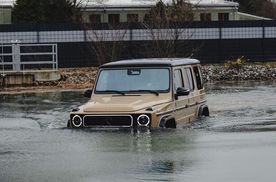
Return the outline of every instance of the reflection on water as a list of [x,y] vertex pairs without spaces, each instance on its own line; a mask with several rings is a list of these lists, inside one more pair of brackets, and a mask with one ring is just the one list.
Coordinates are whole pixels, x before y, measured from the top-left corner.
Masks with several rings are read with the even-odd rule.
[[[70,111],[73,106],[79,105],[86,101],[82,96],[82,92],[72,92],[70,91],[64,92],[58,91],[60,92],[35,93],[16,94],[10,95],[0,95],[0,108],[2,112],[0,114],[0,118],[5,118],[3,122],[6,124],[12,124],[6,120],[12,119],[14,120],[13,125],[15,123],[19,124],[22,123],[22,127],[26,127],[36,122],[42,128],[55,128],[59,127],[64,126],[64,122],[68,116],[68,111]],[[22,122],[22,119],[26,121],[27,122]],[[17,119],[20,118],[20,120]]]
[[243,84],[232,83],[208,85],[208,103],[212,117],[204,118],[196,122],[187,124],[177,129],[134,130],[130,129],[118,130],[89,129],[75,130],[65,128],[68,117],[68,112],[73,107],[86,102],[81,91],[63,91],[56,92],[0,95],[0,182],[13,181],[46,181],[79,181],[83,182],[98,181],[200,181],[208,182],[221,181],[251,181],[275,181],[274,165],[276,161],[276,101],[276,83],[259,83],[247,82]]

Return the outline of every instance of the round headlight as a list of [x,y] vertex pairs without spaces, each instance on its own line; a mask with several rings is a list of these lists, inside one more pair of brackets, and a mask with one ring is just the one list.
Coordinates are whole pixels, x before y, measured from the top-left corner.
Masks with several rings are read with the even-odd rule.
[[82,119],[79,115],[75,115],[72,119],[72,124],[76,127],[80,127],[82,124]]
[[150,118],[146,115],[143,114],[141,115],[137,118],[137,123],[141,126],[148,126],[150,122]]

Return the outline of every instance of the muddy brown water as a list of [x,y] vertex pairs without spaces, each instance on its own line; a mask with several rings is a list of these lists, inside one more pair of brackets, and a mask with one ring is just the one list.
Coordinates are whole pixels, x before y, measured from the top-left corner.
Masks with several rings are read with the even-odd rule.
[[75,130],[65,128],[68,117],[68,112],[74,106],[84,103],[86,99],[82,97],[82,91],[61,91],[42,93],[35,93],[0,95],[0,182],[58,182],[123,181],[157,181],[220,182],[258,182],[263,181],[274,182],[276,178],[275,168],[276,162],[276,82],[270,82],[262,83],[246,82],[242,84],[235,83],[221,84],[208,84],[208,104],[212,116],[173,130],[143,130],[139,131],[127,130],[97,130],[93,129]]

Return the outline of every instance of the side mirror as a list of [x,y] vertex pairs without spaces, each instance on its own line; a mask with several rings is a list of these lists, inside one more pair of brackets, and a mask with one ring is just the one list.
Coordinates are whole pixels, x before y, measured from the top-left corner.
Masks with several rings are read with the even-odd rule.
[[85,90],[83,94],[84,97],[91,98],[92,92],[92,90],[88,89],[90,90]]
[[176,93],[177,96],[185,96],[189,95],[190,91],[187,89],[182,87],[178,87],[180,88],[177,88]]

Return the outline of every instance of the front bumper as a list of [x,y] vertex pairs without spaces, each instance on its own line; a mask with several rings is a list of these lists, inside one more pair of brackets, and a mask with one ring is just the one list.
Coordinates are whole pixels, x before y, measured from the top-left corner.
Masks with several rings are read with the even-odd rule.
[[[105,128],[103,127],[110,128],[118,128],[139,127],[150,127],[151,125],[151,121],[152,119],[151,114],[119,114],[113,115],[109,114],[101,115],[92,114],[94,115],[86,114],[72,114],[71,113],[69,122],[67,127],[76,128],[98,127]],[[142,125],[137,120],[141,115],[145,115],[148,116],[149,120],[148,124]],[[80,117],[81,118],[81,123],[74,122],[74,118],[78,118]],[[75,116],[80,116],[78,117]]]

